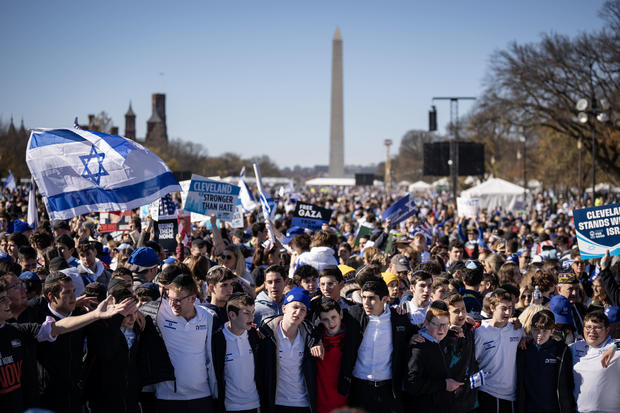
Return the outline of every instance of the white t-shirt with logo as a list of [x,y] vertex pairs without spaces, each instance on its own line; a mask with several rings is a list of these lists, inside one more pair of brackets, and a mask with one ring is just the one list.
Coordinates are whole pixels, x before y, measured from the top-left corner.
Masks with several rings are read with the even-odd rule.
[[511,401],[516,401],[516,356],[519,343],[524,334],[522,329],[515,330],[513,324],[509,323],[503,328],[492,327],[492,320],[484,320],[479,328],[475,329],[475,355],[479,364],[479,368],[485,372],[485,384],[479,388],[494,397]]
[[254,355],[248,339],[248,334],[246,330],[239,336],[233,334],[227,327],[223,327],[223,332],[226,342],[226,351],[224,365],[225,397],[225,407],[226,411],[236,411],[258,409],[260,405],[254,374]]
[[279,347],[279,375],[277,384],[276,397],[275,401],[276,405],[295,407],[309,407],[308,394],[305,383],[302,366],[305,348],[304,341],[299,330],[292,344],[284,333],[280,324],[278,324],[277,331]]
[[170,400],[190,400],[212,396],[208,380],[207,365],[206,343],[207,335],[211,334],[210,330],[212,326],[212,315],[204,308],[200,306],[194,306],[196,310],[196,316],[187,322],[183,317],[174,315],[167,300],[162,300],[157,317],[157,324],[160,330],[175,372],[176,384],[175,392],[175,381],[165,381],[155,385],[155,394],[157,399]]
[[616,413],[620,412],[620,352],[616,351],[608,367],[602,369],[601,362],[602,355],[613,345],[614,340],[608,337],[599,347],[589,347],[585,340],[579,340],[569,346],[573,357],[574,395],[579,412],[591,412]]

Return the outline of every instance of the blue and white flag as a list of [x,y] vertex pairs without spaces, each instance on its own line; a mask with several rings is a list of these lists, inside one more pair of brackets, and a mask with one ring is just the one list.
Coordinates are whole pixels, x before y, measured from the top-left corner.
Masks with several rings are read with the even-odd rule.
[[4,186],[6,188],[14,191],[16,188],[16,182],[14,177],[11,171],[9,171],[9,175],[6,180]]
[[240,188],[239,199],[241,203],[243,209],[246,214],[252,211],[256,208],[257,204],[256,200],[254,196],[247,185],[245,181],[245,167],[243,167],[241,171],[238,185]]
[[34,179],[31,178],[28,206],[27,221],[31,228],[35,230],[38,225],[38,212],[36,198],[36,192],[35,188]]
[[416,205],[415,200],[408,194],[393,204],[381,214],[382,220],[390,220],[392,225],[396,225],[402,221],[406,219],[419,211]]
[[35,129],[31,133],[27,148],[26,159],[29,168],[43,197],[51,220],[64,220],[83,214],[93,212],[122,211],[135,208],[151,203],[169,193],[180,191],[180,186],[167,166],[160,158],[136,142],[119,136],[93,131],[74,129]]

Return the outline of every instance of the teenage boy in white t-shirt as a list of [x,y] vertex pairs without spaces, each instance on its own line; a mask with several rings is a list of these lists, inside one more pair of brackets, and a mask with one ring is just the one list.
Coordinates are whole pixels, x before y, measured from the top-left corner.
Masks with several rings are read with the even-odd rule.
[[426,312],[431,302],[431,296],[433,279],[431,274],[423,270],[417,270],[413,272],[409,278],[410,286],[413,296],[410,301],[406,301],[401,304],[402,308],[406,310],[412,324],[420,326],[425,322]]
[[594,311],[587,314],[584,318],[584,340],[580,340],[570,345],[573,360],[574,394],[576,400],[578,412],[599,412],[608,413],[620,411],[620,393],[618,389],[618,380],[620,376],[620,355],[617,351],[606,364],[606,368],[601,367],[601,360],[604,354],[611,348],[615,348],[614,340],[609,335],[610,331],[609,320],[602,311]]
[[182,274],[176,277],[168,286],[165,297],[162,301],[157,314],[157,325],[162,335],[171,362],[173,366],[176,380],[163,382],[155,384],[155,392],[158,413],[178,412],[191,413],[207,413],[215,411],[215,404],[213,400],[217,393],[215,376],[211,356],[211,349],[213,316],[210,310],[195,304],[198,294],[198,288],[191,275]]
[[256,381],[256,366],[255,359],[260,339],[256,330],[253,326],[254,308],[254,299],[243,293],[234,293],[226,304],[227,317],[229,321],[214,334],[213,345],[213,356],[215,372],[218,384],[218,412],[240,412],[255,413],[260,406],[259,396]]
[[284,298],[282,307],[283,315],[265,319],[260,329],[265,338],[261,344],[258,356],[260,376],[257,381],[261,398],[261,413],[310,413],[316,411],[316,377],[314,361],[310,352],[312,341],[310,324],[304,321],[310,304],[310,299],[308,291],[299,287],[294,287]]
[[478,389],[479,413],[514,413],[517,383],[516,368],[516,356],[519,343],[524,334],[522,329],[515,329],[513,324],[509,320],[512,316],[514,309],[513,296],[504,289],[497,289],[491,295],[489,300],[492,318],[488,320],[483,320],[481,326],[475,330],[475,354],[480,368],[485,374],[484,384]]

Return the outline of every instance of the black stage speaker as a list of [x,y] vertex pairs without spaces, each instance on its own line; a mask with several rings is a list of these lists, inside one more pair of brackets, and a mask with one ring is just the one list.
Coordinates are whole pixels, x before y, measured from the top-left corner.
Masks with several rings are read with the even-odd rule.
[[450,167],[448,163],[450,159],[450,144],[458,144],[458,176],[479,175],[484,175],[485,171],[484,164],[484,145],[479,143],[467,142],[441,141],[443,142],[425,143],[423,149],[424,156],[423,175],[432,176],[450,176]]
[[357,173],[359,174],[355,174],[355,185],[358,186],[372,186],[375,178],[375,174],[365,174]]

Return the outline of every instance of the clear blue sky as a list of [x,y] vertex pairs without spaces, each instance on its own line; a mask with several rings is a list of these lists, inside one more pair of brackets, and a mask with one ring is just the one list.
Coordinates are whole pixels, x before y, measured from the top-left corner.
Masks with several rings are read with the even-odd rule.
[[[168,136],[204,144],[211,156],[233,151],[245,157],[267,154],[281,166],[328,164],[332,35],[339,26],[344,40],[345,163],[366,164],[384,160],[383,139],[392,138],[396,148],[407,129],[427,129],[427,113],[433,96],[450,95],[480,96],[491,53],[514,40],[521,43],[536,41],[544,31],[571,35],[603,27],[598,12],[604,1],[496,1],[289,1],[46,1],[2,1],[0,16],[0,120],[7,122],[12,114],[18,123],[22,115],[27,127],[71,127],[74,115],[84,124],[88,113],[107,112],[124,133],[124,115],[131,100],[137,117],[137,136],[144,137],[153,92],[167,93]],[[449,103],[438,104],[440,129],[449,119]],[[472,107],[466,103],[459,107],[462,114]]]

